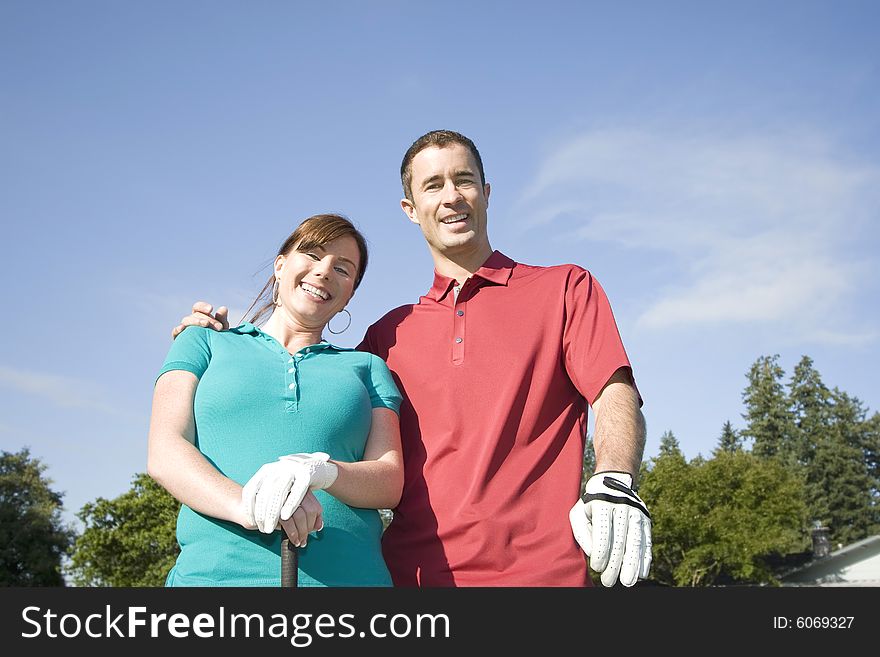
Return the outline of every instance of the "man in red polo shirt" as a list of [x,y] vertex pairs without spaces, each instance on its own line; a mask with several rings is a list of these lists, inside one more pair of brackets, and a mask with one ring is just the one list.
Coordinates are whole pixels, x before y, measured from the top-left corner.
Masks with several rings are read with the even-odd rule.
[[[647,508],[633,489],[644,449],[645,430],[640,399],[606,294],[588,271],[575,265],[537,267],[518,263],[491,248],[487,231],[488,186],[478,150],[470,139],[452,131],[433,131],[417,139],[405,154],[401,168],[404,212],[422,231],[435,265],[433,286],[417,303],[392,310],[369,328],[360,347],[385,359],[404,397],[400,415],[406,480],[401,501],[383,538],[383,552],[396,586],[589,586],[590,580],[582,548],[606,587],[618,581],[629,587],[648,574],[651,558],[651,526]],[[595,414],[596,473],[589,479],[583,500],[578,498],[589,403]],[[212,308],[198,305],[183,324],[203,321]]]

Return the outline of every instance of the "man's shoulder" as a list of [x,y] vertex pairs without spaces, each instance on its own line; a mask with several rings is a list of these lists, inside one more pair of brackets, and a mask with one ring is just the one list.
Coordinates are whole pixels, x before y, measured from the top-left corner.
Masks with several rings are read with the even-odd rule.
[[514,272],[515,279],[530,280],[537,280],[548,281],[557,280],[564,282],[582,278],[589,278],[592,276],[589,270],[579,265],[570,263],[551,265],[533,265],[517,262]]
[[420,303],[411,303],[402,305],[392,309],[387,312],[370,326],[368,330],[372,332],[381,331],[398,326],[404,320],[413,313],[414,310]]
[[337,362],[342,362],[349,366],[358,368],[363,367],[369,369],[375,366],[377,361],[384,363],[381,358],[368,351],[356,348],[345,348],[334,345],[331,345],[331,349],[326,350],[336,358],[341,359]]
[[364,338],[358,348],[375,354],[383,359],[387,359],[390,348],[399,342],[400,336],[399,331],[402,327],[418,308],[420,304],[414,303],[396,307],[386,313],[367,328]]

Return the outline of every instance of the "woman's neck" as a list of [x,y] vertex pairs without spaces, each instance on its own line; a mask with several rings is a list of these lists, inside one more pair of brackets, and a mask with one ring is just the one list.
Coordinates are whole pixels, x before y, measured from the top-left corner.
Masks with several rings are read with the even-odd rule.
[[261,330],[283,345],[288,352],[294,353],[307,346],[319,343],[322,338],[322,333],[324,326],[312,327],[303,326],[284,312],[282,308],[276,308]]

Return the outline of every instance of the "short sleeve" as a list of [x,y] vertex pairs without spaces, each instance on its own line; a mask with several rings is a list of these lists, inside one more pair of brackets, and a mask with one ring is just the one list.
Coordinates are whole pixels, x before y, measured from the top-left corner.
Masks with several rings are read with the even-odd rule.
[[202,327],[187,327],[173,342],[157,378],[161,377],[166,372],[176,370],[183,370],[193,373],[197,378],[201,378],[211,360],[210,330]]
[[580,268],[573,268],[566,282],[565,299],[565,325],[563,333],[563,347],[566,370],[575,386],[591,405],[615,371],[623,367],[631,369],[607,296],[598,281],[587,271]]
[[370,355],[369,379],[367,385],[370,396],[372,408],[388,408],[399,414],[402,397],[384,360],[376,356]]

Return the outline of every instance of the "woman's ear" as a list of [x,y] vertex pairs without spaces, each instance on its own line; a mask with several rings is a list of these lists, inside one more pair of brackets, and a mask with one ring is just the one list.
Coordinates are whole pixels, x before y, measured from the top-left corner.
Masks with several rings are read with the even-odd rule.
[[276,279],[279,278],[287,257],[286,255],[278,255],[275,259],[273,267]]

